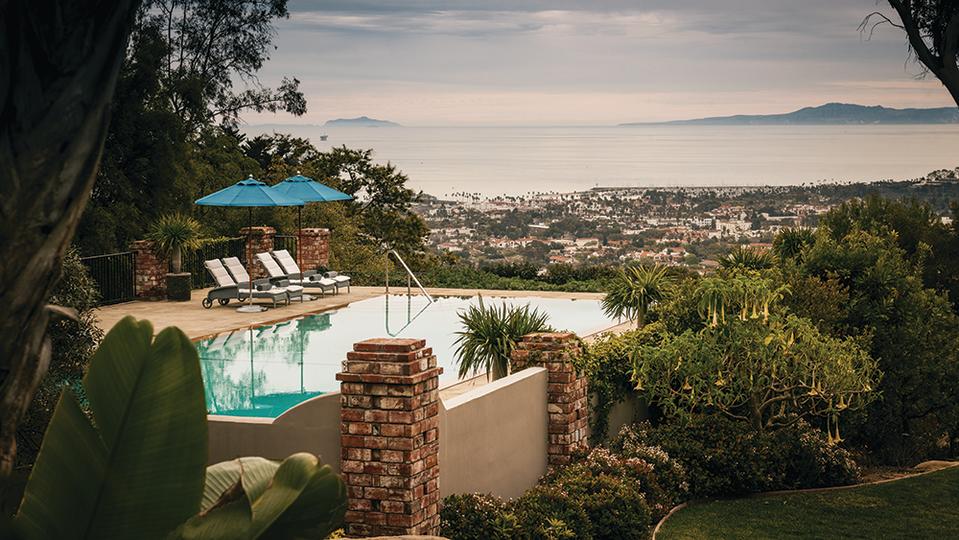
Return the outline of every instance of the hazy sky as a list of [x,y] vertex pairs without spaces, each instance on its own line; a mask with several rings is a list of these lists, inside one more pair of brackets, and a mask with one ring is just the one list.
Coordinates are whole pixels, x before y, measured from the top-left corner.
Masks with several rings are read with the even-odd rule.
[[886,3],[873,0],[690,0],[604,1],[474,0],[468,1],[290,0],[291,18],[277,23],[277,49],[261,73],[262,83],[275,85],[284,74],[299,77],[308,101],[308,114],[301,119],[285,115],[248,115],[249,123],[321,123],[331,118],[365,115],[412,125],[590,125],[746,113],[773,113],[835,101],[903,107],[947,106],[954,103],[935,79],[917,80],[918,66],[906,62],[905,36],[897,29],[881,26],[869,41],[856,30],[864,15],[878,8],[892,15]]

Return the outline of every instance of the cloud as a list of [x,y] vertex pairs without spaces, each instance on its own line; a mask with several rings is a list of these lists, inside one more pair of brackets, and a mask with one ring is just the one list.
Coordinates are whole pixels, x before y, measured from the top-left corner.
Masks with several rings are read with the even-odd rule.
[[261,74],[266,83],[291,74],[302,80],[311,113],[304,120],[320,122],[330,117],[372,113],[411,124],[535,122],[600,123],[621,115],[624,121],[786,110],[792,107],[837,100],[909,105],[949,103],[937,85],[913,80],[919,70],[905,62],[904,36],[897,29],[883,28],[868,42],[855,30],[864,15],[878,8],[874,0],[618,0],[589,2],[565,0],[410,1],[328,0],[293,3],[289,20],[278,22],[278,49]]

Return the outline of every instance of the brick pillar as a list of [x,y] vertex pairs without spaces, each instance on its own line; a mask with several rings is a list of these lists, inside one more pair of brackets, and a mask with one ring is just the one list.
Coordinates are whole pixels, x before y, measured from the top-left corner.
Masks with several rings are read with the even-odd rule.
[[266,270],[255,259],[255,253],[268,252],[274,250],[274,239],[276,231],[273,227],[265,226],[259,226],[257,227],[245,227],[240,230],[240,234],[247,239],[245,264],[248,264],[251,274],[254,279],[258,279],[268,277]]
[[315,270],[319,268],[328,268],[329,264],[329,248],[330,232],[328,229],[316,228],[306,228],[301,231],[300,241],[298,245],[300,246],[301,270]]
[[443,369],[436,367],[436,358],[422,339],[370,339],[355,344],[344,363],[344,371],[335,377],[341,382],[341,472],[348,491],[347,534],[357,536],[382,535],[435,535],[439,529],[438,407],[438,377]]
[[166,296],[166,275],[168,271],[168,260],[157,255],[152,241],[145,240],[131,242],[129,249],[135,253],[135,295],[139,298],[162,298]]
[[588,417],[587,378],[581,374],[577,374],[570,361],[573,356],[580,353],[580,345],[574,333],[533,333],[523,337],[512,354],[514,370],[533,365],[542,365],[548,372],[547,406],[548,414],[548,464],[552,466],[569,464],[573,452],[587,444]]

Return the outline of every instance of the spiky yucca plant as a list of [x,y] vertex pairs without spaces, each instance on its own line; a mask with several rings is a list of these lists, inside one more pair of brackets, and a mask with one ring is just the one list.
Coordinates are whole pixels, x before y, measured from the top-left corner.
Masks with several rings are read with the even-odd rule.
[[172,273],[180,273],[182,268],[182,251],[186,249],[197,249],[200,245],[200,236],[201,226],[199,222],[192,217],[179,213],[162,215],[151,228],[148,238],[154,242],[157,250],[161,254],[171,256]]
[[773,258],[769,252],[764,250],[747,246],[739,246],[734,249],[726,256],[720,259],[722,269],[728,272],[759,271],[765,270],[771,268],[774,264]]
[[637,323],[637,327],[641,327],[645,324],[648,312],[651,306],[665,297],[671,282],[667,267],[660,265],[652,266],[629,266],[621,269],[612,287],[607,293],[602,302],[602,306],[608,317],[620,319],[624,318]]
[[521,337],[529,333],[550,331],[547,314],[526,306],[512,306],[505,304],[486,306],[481,296],[477,305],[472,305],[458,314],[464,330],[457,333],[455,357],[459,367],[458,373],[460,378],[483,371],[487,372],[492,379],[498,379],[506,376],[509,372],[512,353]]

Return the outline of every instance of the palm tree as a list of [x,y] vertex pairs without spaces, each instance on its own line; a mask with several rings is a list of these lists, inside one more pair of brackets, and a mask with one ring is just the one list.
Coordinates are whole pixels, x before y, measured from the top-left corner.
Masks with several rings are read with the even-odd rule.
[[520,339],[528,333],[550,331],[547,314],[527,306],[510,306],[504,302],[499,306],[486,306],[481,296],[477,305],[472,305],[458,315],[465,330],[457,332],[455,357],[459,367],[459,378],[485,370],[493,380],[504,377],[510,372],[511,354]]
[[638,329],[645,324],[648,312],[651,306],[665,297],[672,281],[665,266],[657,264],[653,266],[628,266],[621,269],[611,289],[607,293],[603,300],[602,305],[605,312],[611,318],[626,318],[630,321],[636,321]]
[[171,259],[172,272],[177,275],[182,269],[182,250],[187,249],[197,249],[200,245],[200,234],[201,226],[199,222],[190,216],[178,213],[162,215],[153,226],[148,236],[155,244],[157,251],[165,255],[170,255]]

